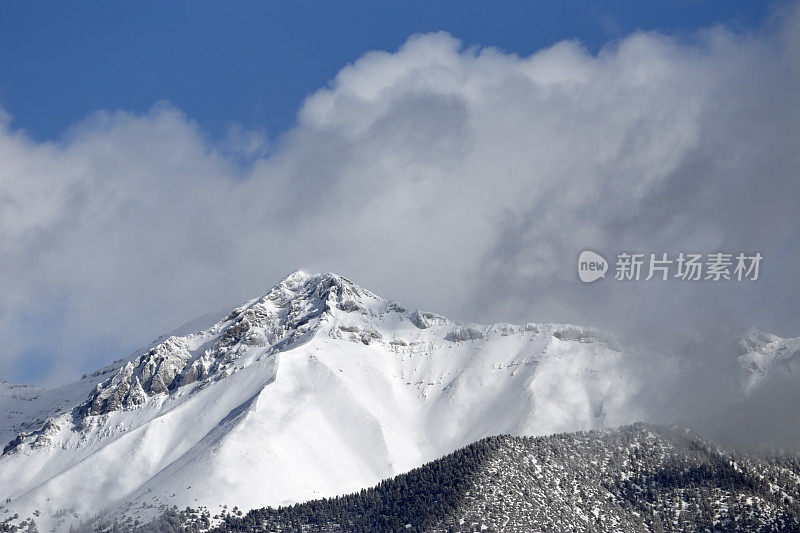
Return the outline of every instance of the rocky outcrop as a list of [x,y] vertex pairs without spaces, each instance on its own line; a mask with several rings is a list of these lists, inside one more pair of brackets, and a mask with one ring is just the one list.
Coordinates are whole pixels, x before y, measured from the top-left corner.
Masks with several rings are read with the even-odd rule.
[[[165,393],[201,381],[221,378],[228,375],[235,361],[246,351],[261,348],[267,351],[278,351],[289,347],[309,334],[322,319],[337,310],[347,313],[366,313],[363,299],[376,297],[345,278],[332,274],[312,276],[298,271],[289,276],[262,297],[234,310],[227,318],[206,331],[184,337],[170,337],[140,356],[124,365],[111,377],[98,385],[78,410],[80,418],[140,407],[149,397]],[[382,337],[377,331],[367,330],[359,334],[358,340],[366,345]]]
[[438,325],[443,325],[448,322],[446,318],[440,315],[433,313],[417,310],[411,313],[410,320],[418,329],[426,329]]
[[80,408],[81,415],[97,415],[119,410],[136,408],[143,404],[148,396],[166,392],[180,383],[180,376],[192,355],[185,340],[177,337],[170,337],[146,353],[124,365],[114,376],[97,386]]
[[560,326],[553,332],[553,336],[558,339],[564,341],[576,341],[582,343],[594,343],[601,344],[615,351],[622,351],[622,347],[616,338],[610,334],[593,327],[582,327],[571,325]]
[[483,339],[484,335],[483,331],[474,327],[466,326],[461,326],[456,328],[445,336],[445,339],[452,342],[460,342]]
[[1,455],[12,454],[17,452],[25,446],[33,448],[44,447],[50,444],[51,440],[58,432],[62,428],[52,419],[47,419],[41,428],[32,432],[22,432],[5,446]]

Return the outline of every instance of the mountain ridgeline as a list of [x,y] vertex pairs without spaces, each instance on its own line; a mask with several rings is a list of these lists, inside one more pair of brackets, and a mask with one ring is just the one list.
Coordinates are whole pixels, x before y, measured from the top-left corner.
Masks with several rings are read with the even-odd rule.
[[[501,530],[573,527],[628,531],[640,527],[680,527],[680,520],[724,525],[729,508],[738,517],[778,528],[793,524],[793,485],[783,478],[776,482],[789,500],[771,500],[762,485],[726,485],[731,469],[662,432],[650,442],[642,433],[635,448],[644,456],[629,458],[627,430],[530,440],[492,435],[535,436],[622,426],[639,420],[658,421],[645,403],[672,403],[676,394],[656,395],[658,382],[682,382],[696,368],[689,359],[653,343],[623,341],[595,328],[564,324],[465,324],[383,298],[338,275],[294,272],[262,295],[234,309],[201,318],[73,383],[50,388],[0,383],[0,523],[5,528],[29,527],[33,519],[41,530],[60,532],[98,516],[128,526],[162,520],[178,528],[187,507],[202,510],[194,518],[209,527],[323,528],[344,530],[490,528]],[[776,376],[794,391],[800,357],[800,339],[784,339],[752,330],[740,338],[725,360],[734,390],[725,406],[737,411],[742,401],[773,390]],[[735,497],[749,491],[758,496],[751,514]],[[751,472],[779,468],[762,460]],[[677,504],[678,493],[687,507],[670,515]],[[450,457],[421,470],[414,469],[441,457]],[[540,468],[548,477],[529,477]]]

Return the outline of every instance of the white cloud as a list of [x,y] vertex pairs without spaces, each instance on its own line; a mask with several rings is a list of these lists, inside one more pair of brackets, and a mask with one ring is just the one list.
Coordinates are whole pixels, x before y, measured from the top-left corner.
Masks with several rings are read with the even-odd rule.
[[[633,320],[660,325],[671,316],[699,317],[722,311],[781,333],[797,322],[800,296],[792,273],[799,257],[797,216],[800,124],[800,65],[794,44],[800,35],[797,10],[788,10],[776,29],[753,36],[734,35],[718,27],[684,42],[660,34],[634,34],[592,55],[575,42],[563,42],[525,58],[490,49],[465,49],[447,33],[414,36],[396,53],[372,52],[342,70],[329,86],[310,96],[298,113],[298,124],[267,151],[264,135],[233,126],[227,139],[215,147],[182,112],[163,102],[143,116],[104,111],[75,126],[59,142],[37,143],[13,128],[7,117],[0,124],[0,340],[0,376],[34,376],[24,354],[52,354],[54,365],[37,376],[55,380],[111,359],[194,316],[254,296],[294,267],[337,271],[382,294],[469,320],[569,320],[623,330]],[[759,249],[765,254],[765,280],[754,288],[597,285],[590,289],[576,282],[573,260],[584,247],[602,250]]]

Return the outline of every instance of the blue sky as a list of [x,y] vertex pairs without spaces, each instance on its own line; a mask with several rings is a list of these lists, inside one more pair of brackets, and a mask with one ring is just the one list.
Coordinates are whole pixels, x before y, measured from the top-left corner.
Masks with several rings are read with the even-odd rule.
[[495,46],[509,52],[525,55],[564,39],[578,39],[592,50],[637,30],[655,30],[678,35],[722,22],[738,30],[756,26],[763,20],[771,3],[737,0],[656,2],[642,0],[599,2],[569,0],[542,2],[465,2],[457,1],[363,2],[3,2],[0,6],[0,106],[13,116],[13,127],[24,129],[37,140],[58,138],[66,128],[98,109],[120,109],[142,113],[161,100],[168,100],[198,122],[209,136],[219,137],[233,120],[248,128],[264,129],[271,139],[287,129],[304,98],[330,80],[343,66],[370,50],[396,50],[412,33],[445,30],[469,45]]

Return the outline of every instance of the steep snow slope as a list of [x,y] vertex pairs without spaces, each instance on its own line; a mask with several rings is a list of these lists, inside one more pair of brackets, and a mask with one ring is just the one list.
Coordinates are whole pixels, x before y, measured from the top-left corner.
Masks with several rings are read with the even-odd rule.
[[34,431],[40,429],[47,419],[68,412],[88,397],[91,391],[118,371],[125,362],[136,358],[163,342],[167,337],[185,335],[211,326],[226,316],[230,310],[203,316],[184,325],[167,335],[154,340],[150,345],[93,373],[84,375],[78,382],[56,387],[40,387],[12,384],[0,378],[0,446],[3,446],[21,433]]
[[[0,459],[0,507],[0,521],[18,512],[24,518],[39,510],[40,529],[63,528],[71,521],[87,518],[103,510],[147,518],[161,505],[204,506],[214,509],[224,502],[244,508],[279,505],[353,491],[412,468],[483,437],[497,434],[534,435],[628,423],[643,416],[633,401],[644,381],[638,373],[641,349],[625,350],[611,337],[593,329],[554,324],[494,325],[459,324],[435,314],[408,310],[396,302],[387,301],[335,274],[311,275],[296,271],[264,295],[220,317],[208,317],[70,386],[49,390],[0,385],[0,400],[12,416],[1,425],[8,442]],[[648,373],[674,373],[674,361],[663,357],[649,359]]]

